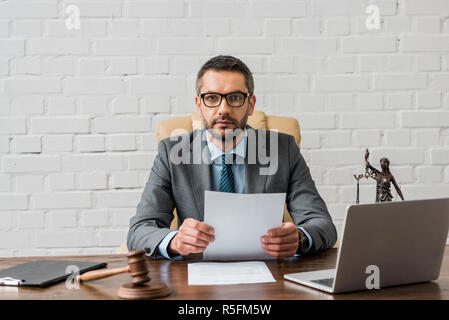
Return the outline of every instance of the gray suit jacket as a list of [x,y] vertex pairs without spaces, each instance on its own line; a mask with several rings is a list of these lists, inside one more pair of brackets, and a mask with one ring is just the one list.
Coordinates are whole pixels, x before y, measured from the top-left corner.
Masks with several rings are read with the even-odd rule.
[[[127,240],[128,250],[144,249],[152,258],[157,259],[163,258],[157,247],[163,239],[170,231],[170,225],[174,217],[173,211],[176,206],[178,217],[178,227],[187,218],[193,218],[200,221],[204,221],[204,190],[211,190],[212,180],[212,168],[204,129],[189,132],[178,136],[161,140],[158,146],[158,153],[154,161],[150,175],[137,208],[136,215],[131,218]],[[278,144],[277,169],[275,173],[270,175],[260,174],[261,167],[267,169],[272,163],[256,156],[252,160],[250,154],[255,150],[257,155],[264,152],[267,157],[271,157],[270,142],[274,141],[273,136],[273,131],[261,130],[256,130],[247,125],[248,134],[247,155],[245,159],[246,170],[245,171],[245,193],[287,193],[286,201],[288,210],[295,224],[302,227],[309,233],[313,240],[313,246],[308,253],[314,253],[320,250],[333,247],[337,238],[336,230],[323,199],[320,196],[311,177],[309,169],[292,136],[280,133],[275,134]],[[195,152],[199,146],[208,161],[199,163],[193,159]],[[170,160],[175,154],[183,157],[191,162],[177,164]]]

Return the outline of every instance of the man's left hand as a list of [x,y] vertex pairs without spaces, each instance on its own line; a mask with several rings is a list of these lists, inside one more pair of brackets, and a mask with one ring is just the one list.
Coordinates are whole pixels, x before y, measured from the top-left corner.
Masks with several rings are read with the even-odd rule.
[[284,222],[281,227],[268,230],[266,235],[262,236],[260,239],[263,248],[266,253],[270,255],[274,256],[278,258],[288,258],[294,255],[297,251],[299,244],[299,236],[297,227],[291,222]]

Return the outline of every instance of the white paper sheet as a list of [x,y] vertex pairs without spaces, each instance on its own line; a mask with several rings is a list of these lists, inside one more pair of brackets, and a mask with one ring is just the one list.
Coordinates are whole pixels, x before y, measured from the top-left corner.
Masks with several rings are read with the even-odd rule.
[[209,244],[203,254],[203,260],[249,260],[274,259],[274,257],[265,253],[260,242],[260,237],[266,234],[269,229],[281,227],[286,193],[241,194],[219,192],[209,191],[205,191],[204,222],[215,229],[215,241]]
[[259,283],[276,282],[267,266],[264,262],[254,261],[255,262],[213,263],[215,262],[193,263],[188,264],[188,285],[221,285],[238,284]]

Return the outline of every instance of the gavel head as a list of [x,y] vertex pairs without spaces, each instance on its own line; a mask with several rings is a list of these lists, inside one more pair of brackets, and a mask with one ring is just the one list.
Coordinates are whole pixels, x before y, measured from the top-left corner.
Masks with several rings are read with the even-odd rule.
[[127,256],[129,269],[130,274],[132,278],[131,284],[135,286],[148,282],[152,279],[148,276],[149,271],[147,261],[145,255],[145,250],[138,250],[130,252]]

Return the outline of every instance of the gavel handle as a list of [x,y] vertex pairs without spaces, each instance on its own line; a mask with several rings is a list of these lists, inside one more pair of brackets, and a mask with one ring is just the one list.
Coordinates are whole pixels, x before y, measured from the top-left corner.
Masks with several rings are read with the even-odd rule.
[[89,281],[96,280],[104,278],[123,273],[129,272],[129,266],[127,266],[122,268],[108,269],[107,268],[103,269],[90,271],[83,274],[77,276],[77,279],[81,281]]

